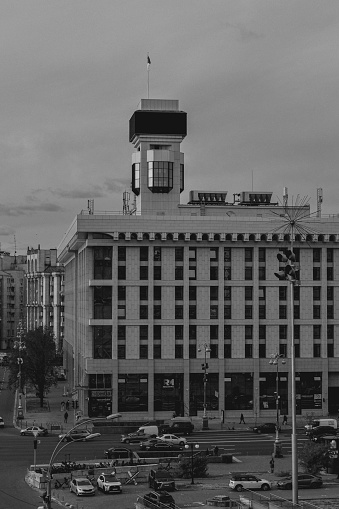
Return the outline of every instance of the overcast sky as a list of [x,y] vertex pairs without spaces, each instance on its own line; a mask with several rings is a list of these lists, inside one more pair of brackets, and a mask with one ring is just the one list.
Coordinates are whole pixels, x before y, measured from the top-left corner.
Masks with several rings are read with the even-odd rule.
[[56,248],[76,214],[87,207],[87,198],[94,198],[96,210],[122,211],[122,194],[131,181],[131,155],[133,148],[128,139],[129,120],[141,98],[147,98],[147,52],[151,57],[150,98],[178,99],[180,108],[188,113],[188,134],[181,147],[185,155],[185,191],[182,195],[182,203],[187,203],[190,189],[228,191],[228,200],[233,201],[233,193],[253,189],[273,192],[274,201],[282,196],[284,186],[288,187],[290,196],[309,196],[312,211],[316,209],[316,188],[323,187],[323,214],[339,214],[338,185],[339,148],[339,0],[0,0],[0,159],[1,171],[0,200],[0,248],[14,253],[14,235],[18,253],[25,253],[27,247]]

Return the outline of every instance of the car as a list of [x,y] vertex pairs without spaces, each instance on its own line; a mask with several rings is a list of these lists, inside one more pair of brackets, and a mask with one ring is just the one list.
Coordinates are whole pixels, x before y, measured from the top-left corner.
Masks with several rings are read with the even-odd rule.
[[88,441],[96,438],[102,435],[99,433],[91,433],[89,430],[85,429],[81,429],[83,430],[74,430],[69,433],[64,433],[59,435],[59,440],[64,441]]
[[[276,423],[265,423],[257,426],[252,427],[252,431],[253,431],[259,434],[262,433],[275,433],[276,431]],[[280,427],[279,430],[280,432]]]
[[122,485],[120,481],[116,478],[115,472],[111,472],[113,473],[103,473],[98,476],[97,481],[97,487],[105,493],[122,493]]
[[176,436],[177,435],[169,434],[163,434],[158,437],[159,439],[175,445],[185,446],[187,442],[187,441],[185,438]]
[[4,421],[2,417],[0,417],[0,428],[4,428],[5,426]]
[[311,440],[316,441],[318,437],[326,435],[336,435],[336,431],[333,427],[329,426],[317,426],[310,430],[306,430],[306,434],[308,435]]
[[162,440],[158,441],[145,447],[145,450],[152,451],[182,451],[184,447],[166,442]]
[[143,501],[145,506],[147,507],[151,507],[152,509],[156,507],[169,507],[175,509],[175,502],[173,497],[166,491],[157,492],[151,491],[153,492],[148,493],[143,496]]
[[170,424],[165,424],[160,426],[160,431],[162,434],[167,433],[178,435],[191,435],[194,429],[194,426],[189,417],[176,417],[171,419]]
[[121,442],[124,443],[139,443],[155,437],[157,435],[148,435],[143,433],[135,432],[137,433],[132,433],[125,435],[121,435]]
[[75,478],[71,479],[70,484],[70,492],[74,493],[78,496],[95,495],[95,489],[90,480],[84,477],[78,477],[80,478]]
[[245,489],[254,490],[259,489],[257,490],[267,491],[271,489],[271,482],[265,479],[262,479],[252,474],[236,473],[234,475],[233,473],[229,482],[229,487],[235,491],[240,492]]
[[157,470],[151,469],[148,478],[149,487],[154,489],[156,491],[160,491],[164,490],[167,491],[175,491],[176,488],[174,480],[168,471],[159,469]]
[[157,443],[165,443],[158,437],[154,437],[156,438],[151,438],[142,442],[139,444],[140,450],[146,450],[148,447],[153,445]]
[[[298,488],[320,488],[323,484],[321,476],[314,475],[305,473],[299,473],[298,476]],[[292,489],[292,477],[290,476],[277,482],[278,489]]]
[[21,430],[20,433],[21,436],[44,436],[48,435],[48,431],[47,428],[36,426],[30,426],[26,428]]
[[133,456],[133,452],[131,449],[125,448],[119,448],[113,447],[104,451],[104,454],[105,458],[110,459],[127,459]]

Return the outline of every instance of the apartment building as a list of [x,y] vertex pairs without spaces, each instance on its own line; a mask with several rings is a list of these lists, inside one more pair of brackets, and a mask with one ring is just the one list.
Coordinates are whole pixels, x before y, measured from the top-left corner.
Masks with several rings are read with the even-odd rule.
[[[179,147],[187,133],[187,117],[176,100],[143,100],[130,119],[130,141],[133,145],[132,162],[132,181],[133,207],[124,206],[124,213],[100,213],[93,206],[77,215],[58,249],[59,261],[65,267],[65,312],[64,363],[73,376],[72,385],[81,410],[88,416],[102,416],[117,411],[129,419],[169,418],[173,415],[202,415],[205,402],[208,415],[238,418],[240,414],[258,420],[275,420],[276,384],[278,380],[280,413],[288,415],[291,411],[291,324],[293,324],[296,377],[297,413],[300,418],[337,412],[339,379],[339,217],[313,217],[307,204],[289,206],[287,201],[275,203],[269,191],[239,191],[228,198],[228,191],[190,191],[188,204],[180,204],[180,195],[184,188],[184,155]],[[290,284],[274,276],[279,269],[277,254],[292,246],[300,269],[300,285],[293,286],[293,310],[289,293]],[[288,217],[302,217],[302,227],[291,231]],[[277,367],[270,362],[272,355],[283,355],[285,362]]]

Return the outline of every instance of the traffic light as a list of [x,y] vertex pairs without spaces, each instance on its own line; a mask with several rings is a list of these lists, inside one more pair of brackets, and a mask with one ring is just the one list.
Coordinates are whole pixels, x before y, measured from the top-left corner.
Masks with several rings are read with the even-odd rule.
[[276,277],[280,280],[287,280],[294,283],[299,280],[299,271],[296,267],[295,260],[295,254],[290,250],[286,250],[285,252],[277,254],[277,258],[280,263],[285,263],[285,267],[278,272],[274,273]]

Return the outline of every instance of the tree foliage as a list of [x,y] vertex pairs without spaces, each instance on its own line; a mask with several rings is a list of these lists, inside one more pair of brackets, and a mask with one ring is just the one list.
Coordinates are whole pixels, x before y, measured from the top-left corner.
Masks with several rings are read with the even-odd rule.
[[298,454],[299,464],[303,467],[305,471],[311,474],[317,474],[323,469],[328,467],[330,462],[329,447],[323,444],[318,444],[311,441],[306,443],[305,443],[304,447],[300,450]]
[[[193,457],[193,476],[199,478],[206,477],[208,468],[206,456],[199,453]],[[184,457],[180,460],[178,476],[184,478],[192,478],[192,458],[188,456]]]
[[[55,338],[51,330],[47,328],[40,327],[36,329],[21,334],[21,343],[17,341],[11,351],[9,358],[9,374],[8,387],[14,390],[18,388],[21,380],[21,388],[30,383],[39,394],[40,402],[40,406],[43,407],[43,396],[47,393],[52,386],[57,384],[57,377],[54,369],[56,356],[56,347]],[[21,364],[19,359],[22,359]]]

